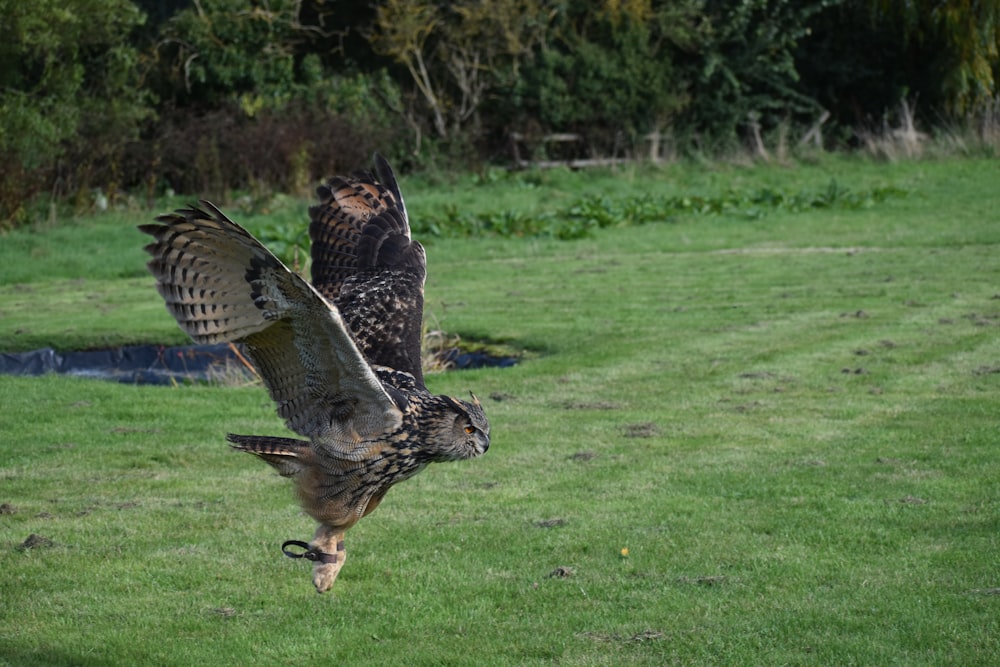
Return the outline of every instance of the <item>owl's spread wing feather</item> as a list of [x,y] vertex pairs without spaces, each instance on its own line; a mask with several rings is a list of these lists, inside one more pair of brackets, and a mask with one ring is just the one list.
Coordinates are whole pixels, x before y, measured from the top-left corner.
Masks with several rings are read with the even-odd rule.
[[398,182],[392,169],[387,160],[380,153],[375,153],[374,158],[376,173],[378,177],[391,194],[398,210],[401,214],[405,227],[405,234],[409,239],[410,231],[407,214],[404,201],[399,188]]
[[361,351],[372,364],[389,367],[411,373],[419,384],[423,384],[420,352],[426,258],[422,244],[412,240],[406,211],[395,176],[385,159],[376,154],[375,161],[377,176],[367,172],[332,179],[317,191],[321,203],[310,208],[312,252],[312,280],[317,290],[337,306]]
[[197,343],[244,342],[279,411],[290,429],[310,439],[333,456],[352,459],[364,457],[366,446],[361,441],[400,427],[402,415],[355,344],[339,312],[309,284],[286,267],[255,238],[209,203],[202,201],[204,210],[194,207],[156,218],[160,224],[141,225],[140,229],[156,239],[145,248],[153,257],[148,264],[168,309],[180,325]]

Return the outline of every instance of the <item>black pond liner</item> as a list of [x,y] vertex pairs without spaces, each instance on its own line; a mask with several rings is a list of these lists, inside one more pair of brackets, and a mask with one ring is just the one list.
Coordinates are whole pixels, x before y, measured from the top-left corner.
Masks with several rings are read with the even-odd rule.
[[461,370],[488,367],[509,367],[515,365],[519,360],[515,357],[494,356],[484,351],[474,351],[464,352],[458,348],[453,348],[438,356],[438,360],[449,369]]
[[218,377],[229,368],[249,374],[236,354],[228,344],[165,347],[153,345],[130,346],[99,350],[60,352],[47,348],[21,353],[0,353],[0,374],[36,376],[52,373],[109,380],[132,384],[165,384],[206,381]]
[[[170,347],[151,345],[129,346],[109,349],[60,353],[49,347],[24,353],[0,353],[0,374],[26,376],[36,376],[51,373],[118,381],[122,383],[163,385],[190,382],[204,382],[241,373],[249,377],[250,373],[237,352],[228,344],[194,345]],[[464,369],[492,366],[504,367],[514,365],[518,359],[511,357],[494,357],[484,352],[464,352],[452,350],[447,359],[451,368]]]

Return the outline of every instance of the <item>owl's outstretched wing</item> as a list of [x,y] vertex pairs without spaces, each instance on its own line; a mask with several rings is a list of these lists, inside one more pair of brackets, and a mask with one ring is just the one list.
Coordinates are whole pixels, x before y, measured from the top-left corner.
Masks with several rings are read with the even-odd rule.
[[420,351],[426,257],[422,244],[412,240],[407,213],[394,173],[383,157],[375,155],[376,174],[366,172],[347,177],[336,177],[318,189],[319,204],[310,208],[310,234],[312,245],[312,280],[314,287],[337,307],[362,352],[371,363],[410,373],[423,385]]
[[250,234],[207,201],[201,201],[202,208],[193,207],[156,218],[158,224],[141,225],[139,229],[155,238],[145,249],[153,256],[147,266],[157,281],[157,288],[178,324],[199,344],[232,341],[244,343],[287,426],[340,458],[358,458],[364,454],[361,440],[399,428],[402,412],[387,393],[351,337],[337,309],[303,279],[291,271]]

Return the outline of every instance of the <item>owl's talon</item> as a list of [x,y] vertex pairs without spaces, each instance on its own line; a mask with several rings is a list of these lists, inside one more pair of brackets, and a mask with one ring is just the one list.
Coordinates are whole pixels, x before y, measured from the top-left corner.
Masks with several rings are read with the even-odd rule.
[[342,563],[324,563],[316,562],[314,565],[312,579],[317,593],[322,593],[330,589],[337,577],[342,566]]

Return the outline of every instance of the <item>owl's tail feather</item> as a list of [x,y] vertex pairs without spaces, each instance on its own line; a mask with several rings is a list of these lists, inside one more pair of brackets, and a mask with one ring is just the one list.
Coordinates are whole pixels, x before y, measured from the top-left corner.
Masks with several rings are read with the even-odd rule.
[[308,441],[284,437],[228,434],[227,439],[233,448],[242,451],[255,455],[276,469],[282,476],[293,477],[300,473],[308,467],[307,458],[311,456],[312,450]]

